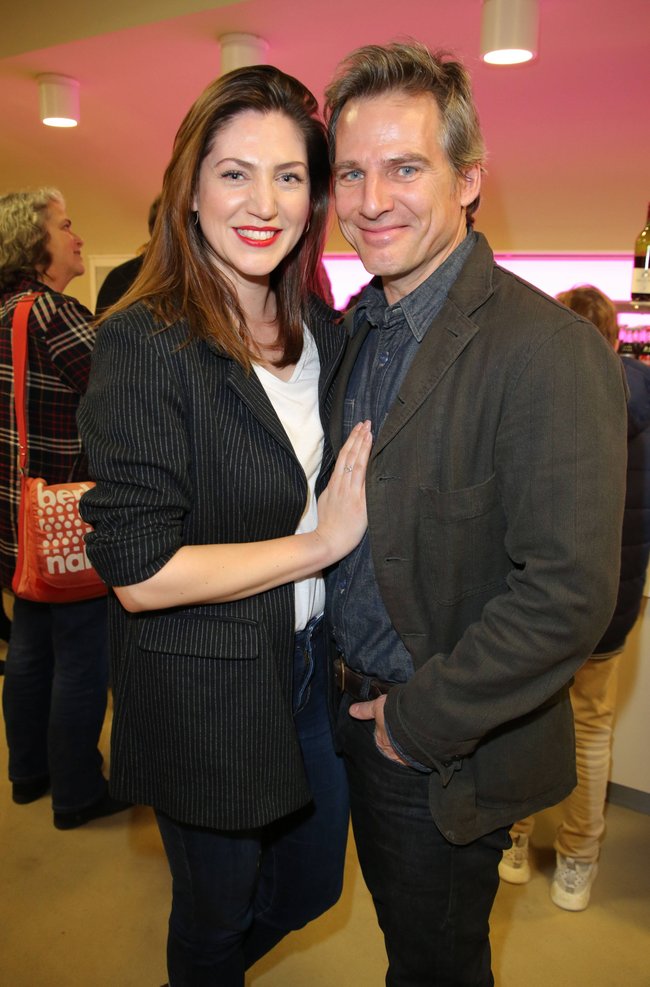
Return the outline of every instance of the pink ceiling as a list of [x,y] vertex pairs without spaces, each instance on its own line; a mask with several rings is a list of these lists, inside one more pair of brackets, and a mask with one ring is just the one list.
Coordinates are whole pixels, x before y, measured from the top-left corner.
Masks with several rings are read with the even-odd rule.
[[[0,51],[22,51],[0,59],[3,153],[0,157],[0,191],[36,184],[59,184],[93,228],[95,252],[130,249],[135,215],[139,223],[158,188],[176,128],[192,101],[219,70],[218,36],[229,31],[251,31],[269,42],[268,60],[305,81],[319,98],[336,62],[355,46],[411,35],[431,45],[454,49],[470,68],[489,150],[488,171],[478,223],[499,250],[628,251],[650,198],[650,130],[648,123],[650,0],[541,0],[540,57],[532,64],[507,68],[489,67],[478,61],[480,0],[411,0],[407,3],[339,0],[301,4],[294,0],[250,0],[100,34],[86,15],[83,25],[58,25],[49,48],[33,31],[39,49],[26,51],[17,34],[27,26],[32,4],[15,5]],[[47,71],[73,75],[81,81],[82,124],[74,131],[56,131],[39,124],[35,74]],[[166,2],[162,6],[167,13],[188,4]],[[125,243],[115,231],[117,217],[125,231]],[[11,25],[17,36],[12,50]]]

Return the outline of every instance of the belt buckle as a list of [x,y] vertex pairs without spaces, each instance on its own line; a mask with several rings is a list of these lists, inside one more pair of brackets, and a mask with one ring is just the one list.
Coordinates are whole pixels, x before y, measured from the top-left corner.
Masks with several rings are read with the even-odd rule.
[[335,661],[335,666],[338,673],[337,678],[337,684],[341,694],[345,693],[345,678],[346,680],[345,671],[346,667],[343,659],[340,655]]

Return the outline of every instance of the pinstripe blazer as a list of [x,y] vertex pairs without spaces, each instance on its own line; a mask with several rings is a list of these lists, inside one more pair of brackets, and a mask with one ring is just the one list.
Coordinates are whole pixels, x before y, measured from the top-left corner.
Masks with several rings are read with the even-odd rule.
[[[157,333],[147,308],[138,304],[104,323],[99,330],[88,391],[79,411],[79,424],[96,487],[83,499],[82,514],[95,527],[88,539],[88,555],[109,586],[135,583],[154,575],[181,545],[263,540],[293,533],[304,508],[308,484],[294,451],[255,373],[249,374],[210,343],[188,339],[183,322]],[[111,762],[111,789],[118,797],[153,806],[186,823],[236,830],[264,825],[308,803],[310,795],[291,715],[294,602],[293,585],[288,584],[244,600],[229,603],[129,614],[112,595],[109,601],[114,707]],[[344,346],[343,331],[333,324],[331,310],[313,298],[309,318],[321,360],[320,407],[326,434],[332,382]],[[327,439],[317,490],[322,490],[334,458]]]

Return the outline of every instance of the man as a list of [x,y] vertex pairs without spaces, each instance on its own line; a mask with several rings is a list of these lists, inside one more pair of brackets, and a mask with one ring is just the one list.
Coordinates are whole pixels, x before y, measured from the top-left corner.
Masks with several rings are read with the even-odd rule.
[[484,148],[467,74],[461,65],[416,43],[361,48],[346,60],[327,92],[337,211],[344,234],[374,277],[356,308],[352,336],[342,367],[332,426],[336,447],[358,419],[371,418],[376,438],[367,476],[369,535],[332,577],[329,611],[338,651],[337,678],[343,693],[337,730],[350,781],[353,826],[364,876],[373,897],[389,957],[389,987],[492,986],[487,922],[498,884],[498,866],[511,822],[562,799],[575,785],[574,744],[568,683],[604,630],[616,597],[625,473],[625,391],[619,361],[592,325],[496,265],[486,239],[471,228],[479,199]]

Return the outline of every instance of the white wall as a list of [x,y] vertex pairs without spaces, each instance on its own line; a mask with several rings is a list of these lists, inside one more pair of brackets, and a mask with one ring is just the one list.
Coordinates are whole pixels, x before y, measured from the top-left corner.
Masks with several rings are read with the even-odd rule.
[[619,686],[612,761],[611,781],[650,795],[650,601],[644,596],[641,613],[634,628],[628,637],[619,668]]

